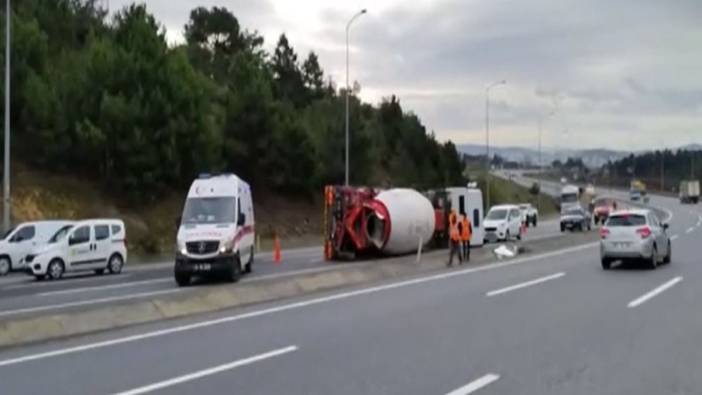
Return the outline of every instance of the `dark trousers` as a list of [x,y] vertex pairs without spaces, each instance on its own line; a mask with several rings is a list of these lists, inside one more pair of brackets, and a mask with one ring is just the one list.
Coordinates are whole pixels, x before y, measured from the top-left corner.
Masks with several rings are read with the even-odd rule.
[[450,256],[448,264],[448,266],[452,266],[453,262],[454,255],[457,255],[459,262],[459,264],[462,263],[462,257],[461,246],[459,241],[451,240],[450,243]]
[[470,251],[471,247],[470,245],[470,241],[462,241],[462,246],[463,260],[467,262],[470,260]]

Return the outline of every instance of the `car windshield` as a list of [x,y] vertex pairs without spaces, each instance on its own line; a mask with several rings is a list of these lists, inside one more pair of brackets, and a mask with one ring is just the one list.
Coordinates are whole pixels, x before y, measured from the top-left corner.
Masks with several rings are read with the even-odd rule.
[[67,235],[69,231],[73,226],[74,225],[66,225],[58,230],[49,240],[48,242],[51,243],[55,243],[63,239]]
[[232,197],[209,197],[205,198],[187,198],[182,216],[182,224],[208,224],[231,223],[235,222],[235,199]]
[[565,211],[566,216],[567,215],[575,216],[579,215],[583,215],[583,211],[580,209],[569,209]]
[[2,240],[5,240],[14,232],[17,227],[12,227],[2,235]]
[[506,218],[507,216],[508,210],[504,209],[493,209],[495,210],[490,210],[486,218],[488,220],[501,220]]
[[606,226],[611,227],[617,227],[619,226],[624,227],[641,226],[646,224],[645,216],[641,215],[616,215],[618,216],[613,216],[608,219]]
[[563,194],[561,197],[561,201],[564,203],[573,203],[578,201],[577,194],[573,194],[575,193],[571,194]]

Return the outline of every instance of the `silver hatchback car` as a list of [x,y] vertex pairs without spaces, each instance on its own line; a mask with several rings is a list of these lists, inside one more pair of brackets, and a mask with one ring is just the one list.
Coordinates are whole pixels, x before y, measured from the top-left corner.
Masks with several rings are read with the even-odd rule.
[[649,210],[641,209],[618,211],[611,214],[605,224],[600,230],[600,252],[602,268],[606,270],[610,268],[612,262],[618,260],[643,260],[650,269],[655,269],[659,263],[670,263],[672,254],[672,248],[670,239],[667,233],[668,224],[662,223],[654,213]]

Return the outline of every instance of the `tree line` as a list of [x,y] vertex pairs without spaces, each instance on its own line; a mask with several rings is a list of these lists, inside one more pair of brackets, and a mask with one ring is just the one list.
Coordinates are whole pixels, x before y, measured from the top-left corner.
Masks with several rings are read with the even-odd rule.
[[[33,166],[100,180],[108,190],[137,203],[153,200],[174,189],[184,187],[200,172],[233,171],[258,187],[276,192],[306,195],[318,192],[323,184],[344,182],[344,95],[325,74],[314,51],[301,57],[283,33],[271,54],[265,50],[262,36],[241,26],[235,15],[225,8],[194,8],[184,29],[184,43],[169,47],[164,29],[144,5],[131,4],[109,17],[99,0],[24,0],[13,2],[12,19],[11,117],[13,136],[13,157]],[[399,98],[391,95],[375,107],[351,96],[351,183],[356,184],[426,188],[463,183],[463,162],[453,142],[439,143],[415,115],[402,109]]]
[[681,180],[702,179],[702,151],[697,150],[657,150],[637,155],[632,154],[618,161],[610,162],[603,167],[600,173],[603,180],[609,178],[616,183],[627,185],[630,180],[634,178],[640,179],[645,182],[649,188],[676,192]]

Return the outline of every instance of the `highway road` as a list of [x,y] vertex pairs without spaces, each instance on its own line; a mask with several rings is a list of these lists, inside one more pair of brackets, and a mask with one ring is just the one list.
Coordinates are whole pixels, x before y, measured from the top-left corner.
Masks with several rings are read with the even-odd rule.
[[675,199],[652,197],[651,203],[669,213],[673,239],[673,263],[652,271],[630,265],[602,271],[596,242],[483,267],[453,268],[431,275],[222,312],[186,319],[174,320],[0,351],[0,379],[3,394],[173,394],[208,393],[277,394],[453,394],[699,394],[702,390],[702,352],[698,346],[702,331],[702,267],[698,259],[702,234],[702,209],[698,206],[681,206]]
[[[176,286],[172,274],[173,262],[166,261],[154,264],[128,265],[122,275],[112,275],[96,276],[91,273],[75,275],[56,281],[47,281],[37,282],[33,277],[18,273],[0,279],[0,320],[8,318],[23,317],[51,312],[63,312],[116,304],[191,291],[192,288],[180,288]],[[330,263],[323,260],[321,246],[286,250],[282,251],[282,262],[275,265],[271,252],[256,255],[253,275],[244,277],[242,281],[257,281],[261,279],[311,272],[328,270],[338,265],[346,265],[350,263]],[[560,236],[557,219],[544,220],[535,228],[529,228],[525,237],[525,242]],[[195,286],[217,286],[223,283],[201,281]]]

